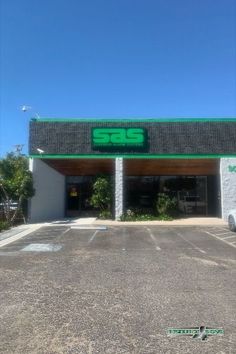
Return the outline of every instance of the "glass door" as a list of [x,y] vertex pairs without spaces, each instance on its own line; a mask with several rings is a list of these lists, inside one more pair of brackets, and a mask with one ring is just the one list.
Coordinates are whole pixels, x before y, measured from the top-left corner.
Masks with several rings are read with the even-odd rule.
[[94,210],[90,204],[90,200],[92,193],[92,184],[93,178],[90,176],[73,176],[67,177],[66,186],[66,216],[74,217],[75,216],[81,216],[81,214],[86,215],[87,212]]

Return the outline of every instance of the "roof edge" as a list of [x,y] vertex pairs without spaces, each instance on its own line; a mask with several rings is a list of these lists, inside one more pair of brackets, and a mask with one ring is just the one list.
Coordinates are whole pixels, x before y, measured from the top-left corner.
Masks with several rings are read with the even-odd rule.
[[121,118],[123,119],[116,118],[112,119],[104,118],[66,118],[68,119],[62,118],[45,118],[41,117],[43,118],[31,118],[32,123],[33,122],[42,123],[47,122],[51,123],[55,122],[59,123],[72,122],[82,122],[86,123],[92,122],[90,123],[107,122],[111,123],[132,122],[136,123],[139,122],[145,123],[152,122],[160,122],[158,123],[167,122],[177,122],[175,123],[184,122],[184,123],[191,122],[236,122],[236,117],[234,118],[226,118],[228,117],[222,118],[139,118],[141,119],[137,118],[131,119],[133,118]]
[[149,153],[143,154],[128,154],[116,153],[111,154],[108,153],[104,154],[50,154],[29,154],[29,158],[52,159],[81,159],[85,158],[94,159],[115,158],[120,157],[127,158],[162,159],[174,159],[172,158],[181,159],[208,159],[231,158],[236,158],[236,154],[180,154],[147,154]]

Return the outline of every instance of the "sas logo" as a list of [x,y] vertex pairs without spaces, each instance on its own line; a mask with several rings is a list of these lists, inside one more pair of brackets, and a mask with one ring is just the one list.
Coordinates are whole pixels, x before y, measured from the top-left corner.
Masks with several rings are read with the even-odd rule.
[[118,128],[92,128],[92,143],[93,149],[99,149],[114,150],[114,148],[119,150],[121,149],[123,150],[129,148],[132,150],[136,149],[142,149],[146,146],[147,140],[146,130],[143,128]]
[[236,173],[236,165],[229,165],[228,167],[228,171],[232,173],[234,173],[232,172]]

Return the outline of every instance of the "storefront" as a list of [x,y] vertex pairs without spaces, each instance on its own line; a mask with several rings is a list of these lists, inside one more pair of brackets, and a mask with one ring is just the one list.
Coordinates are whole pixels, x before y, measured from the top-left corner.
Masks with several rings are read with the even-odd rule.
[[219,216],[226,218],[228,210],[236,206],[236,119],[201,119],[119,120],[65,120],[33,119],[30,124],[30,145],[31,169],[34,176],[36,195],[31,199],[30,216],[31,220],[35,221],[72,216],[92,215],[94,211],[90,204],[93,183],[96,176],[101,175],[110,176],[113,184],[114,218],[118,219],[126,210],[137,206],[151,212],[157,193],[161,192],[169,194],[177,199],[179,212],[184,215]]

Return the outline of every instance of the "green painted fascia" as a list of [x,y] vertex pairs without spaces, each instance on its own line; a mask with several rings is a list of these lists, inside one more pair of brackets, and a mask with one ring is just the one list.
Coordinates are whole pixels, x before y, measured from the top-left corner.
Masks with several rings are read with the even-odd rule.
[[130,118],[124,119],[107,119],[93,118],[89,119],[85,118],[75,119],[70,118],[66,119],[62,119],[56,118],[52,119],[48,118],[32,118],[31,121],[34,121],[38,123],[51,122],[51,123],[55,122],[62,123],[69,122],[100,123],[100,122],[113,123],[132,122],[136,123],[138,122],[145,123],[160,122],[158,123],[165,122],[177,122],[175,123],[184,122],[184,123],[191,122],[236,122],[236,117],[234,118],[152,118],[154,119],[150,118],[144,119],[146,118],[134,119]]
[[33,154],[28,156],[31,158],[50,159],[84,159],[82,158],[91,159],[98,159],[113,158],[117,158],[122,157],[128,159],[138,159],[142,158],[147,159],[195,159],[208,158],[206,159],[212,158],[216,159],[217,158],[236,158],[236,154],[230,154],[226,155],[220,154],[158,154],[138,154],[134,155],[130,154],[106,154],[102,155],[92,154],[88,155],[88,154],[66,155],[67,154],[61,155]]

